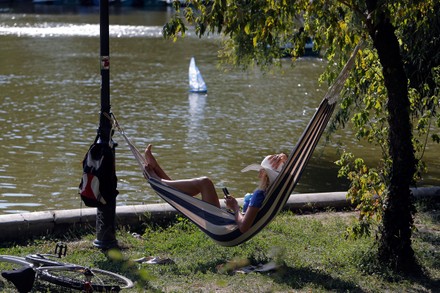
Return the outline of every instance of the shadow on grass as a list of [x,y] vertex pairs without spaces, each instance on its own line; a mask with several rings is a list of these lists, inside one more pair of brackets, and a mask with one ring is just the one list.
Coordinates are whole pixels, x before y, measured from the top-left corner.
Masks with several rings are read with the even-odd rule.
[[430,218],[433,224],[440,224],[440,198],[437,196],[432,196],[434,197],[429,197],[421,199],[416,200],[415,203],[416,208],[418,213],[424,214],[425,216]]
[[418,261],[424,265],[417,264],[418,267],[414,270],[420,272],[419,274],[414,273],[407,276],[412,282],[419,284],[423,286],[427,289],[432,290],[432,292],[440,292],[440,279],[432,279],[427,270],[423,265],[429,267],[433,270],[440,270],[440,259],[438,256],[438,252],[440,248],[440,234],[436,231],[427,230],[423,229],[416,232],[417,236],[418,239],[428,245],[432,249],[426,249],[418,252]]
[[333,291],[341,291],[354,292],[358,293],[365,292],[356,284],[352,282],[348,282],[331,276],[327,274],[310,269],[306,268],[295,268],[284,266],[278,270],[271,276],[275,282],[280,284],[284,284],[295,290],[299,290],[309,286],[315,287],[322,288],[326,290]]
[[[294,268],[283,265],[278,268],[274,271],[262,272],[257,274],[265,275],[273,279],[277,283],[281,285],[286,285],[294,290],[299,290],[312,287],[315,288],[321,288],[330,291],[343,291],[359,293],[364,292],[356,283],[348,282],[321,272],[307,268]],[[205,263],[194,268],[196,271],[205,273],[207,271],[227,273],[232,274],[234,270],[249,264],[239,263],[219,263],[218,261]],[[220,268],[221,264],[224,267]]]
[[412,282],[424,287],[424,288],[429,291],[426,292],[439,292],[440,284],[440,280],[434,280],[428,276],[426,275],[422,275],[424,276],[408,276],[407,279],[408,279]]
[[358,265],[363,269],[359,272],[363,275],[375,275],[378,281],[382,283],[385,286],[401,286],[402,292],[440,292],[437,288],[440,288],[440,279],[436,279],[431,277],[429,270],[433,269],[436,270],[440,261],[435,257],[435,251],[439,250],[432,251],[424,251],[411,261],[412,265],[407,267],[408,270],[403,270],[400,268],[392,268],[378,258],[377,253],[372,247],[369,251],[355,257],[359,261]]
[[[438,256],[438,252],[440,248],[440,235],[438,232],[438,226],[440,223],[440,198],[435,196],[433,197],[426,198],[416,201],[417,213],[428,219],[426,225],[421,224],[413,234],[413,239],[416,238],[423,244],[423,249],[419,249],[418,254],[419,261],[424,265],[434,270],[440,270],[440,259]],[[440,279],[434,280],[430,277],[425,268],[422,265],[419,270],[423,272],[421,275],[408,276],[412,281],[425,287],[433,292],[439,292],[440,284]]]
[[422,257],[428,259],[431,264],[432,268],[435,269],[440,270],[440,259],[437,255],[440,248],[440,234],[437,232],[433,232],[429,230],[423,229],[421,229],[416,232],[413,234],[417,235],[418,239],[433,249],[428,249],[424,251],[422,251],[420,257]]

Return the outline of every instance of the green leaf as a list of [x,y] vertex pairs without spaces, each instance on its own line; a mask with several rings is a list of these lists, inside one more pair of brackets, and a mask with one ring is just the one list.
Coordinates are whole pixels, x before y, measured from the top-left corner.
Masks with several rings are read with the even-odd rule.
[[250,28],[251,24],[249,23],[247,23],[244,28],[244,32],[248,35],[250,35]]

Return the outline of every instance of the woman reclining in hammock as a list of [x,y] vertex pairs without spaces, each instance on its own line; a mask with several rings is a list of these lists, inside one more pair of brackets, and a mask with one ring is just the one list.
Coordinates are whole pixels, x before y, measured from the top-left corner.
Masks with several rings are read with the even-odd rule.
[[[234,211],[236,221],[240,231],[244,233],[250,228],[264,200],[267,187],[277,178],[279,172],[286,161],[288,157],[283,153],[268,156],[259,164],[253,164],[244,168],[242,172],[252,171],[250,170],[258,171],[259,185],[250,197],[249,205],[245,204],[242,215],[241,211],[236,199],[231,196],[224,199],[227,207]],[[145,151],[145,156],[147,164],[145,167],[152,176],[167,185],[175,188],[191,196],[195,196],[201,193],[202,200],[220,208],[220,202],[216,190],[212,181],[206,176],[196,178],[177,180],[172,180],[164,171],[158,163],[151,151],[152,145],[148,145]]]

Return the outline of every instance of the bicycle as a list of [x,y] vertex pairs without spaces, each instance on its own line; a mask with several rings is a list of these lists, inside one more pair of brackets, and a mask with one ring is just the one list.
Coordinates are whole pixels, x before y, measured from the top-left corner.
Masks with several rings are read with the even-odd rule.
[[26,293],[31,291],[34,284],[35,278],[43,280],[56,285],[85,292],[118,292],[122,289],[127,289],[134,286],[133,282],[129,279],[121,275],[108,271],[97,268],[92,268],[70,263],[65,263],[58,260],[64,255],[66,255],[67,248],[66,244],[58,243],[55,249],[55,254],[30,254],[24,257],[5,255],[0,255],[0,264],[2,268],[2,276],[13,284],[20,293]]

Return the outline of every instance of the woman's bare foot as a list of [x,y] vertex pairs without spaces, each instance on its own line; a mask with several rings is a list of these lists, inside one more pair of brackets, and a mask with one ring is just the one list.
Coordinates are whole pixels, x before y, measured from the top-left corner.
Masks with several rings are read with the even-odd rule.
[[156,173],[154,169],[149,165],[145,165],[144,168],[146,172],[149,176],[150,177],[160,180],[161,179]]
[[158,165],[158,164],[151,151],[152,146],[150,143],[145,150],[145,152],[144,153],[147,164],[153,169],[155,169]]

